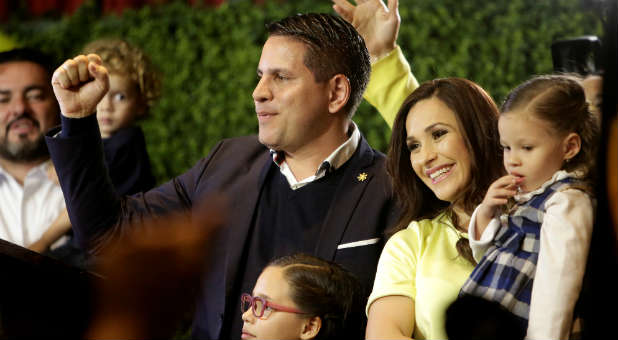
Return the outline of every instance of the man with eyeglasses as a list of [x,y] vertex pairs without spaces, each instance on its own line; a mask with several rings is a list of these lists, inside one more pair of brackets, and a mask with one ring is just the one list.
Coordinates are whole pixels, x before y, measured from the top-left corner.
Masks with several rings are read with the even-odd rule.
[[[195,338],[238,338],[242,325],[239,300],[242,292],[250,291],[263,267],[274,258],[300,252],[308,253],[340,264],[358,276],[363,284],[364,296],[368,295],[384,240],[382,231],[395,223],[397,216],[389,180],[385,171],[383,155],[370,147],[351,118],[360,102],[370,74],[369,55],[362,39],[353,26],[337,16],[325,14],[306,14],[289,17],[268,26],[269,37],[264,45],[257,71],[259,80],[253,95],[259,127],[259,135],[223,140],[212,149],[210,154],[186,173],[151,191],[131,197],[119,197],[104,174],[103,161],[94,113],[95,106],[108,88],[107,72],[96,55],[79,56],[64,63],[54,74],[52,84],[62,112],[62,130],[50,132],[47,142],[66,197],[76,236],[84,246],[97,252],[122,235],[123,227],[146,216],[190,209],[206,195],[221,192],[229,199],[229,212],[220,239],[213,243],[214,261],[205,275],[202,296],[198,302],[193,327]],[[351,337],[361,338],[364,333],[364,325],[349,325]]]

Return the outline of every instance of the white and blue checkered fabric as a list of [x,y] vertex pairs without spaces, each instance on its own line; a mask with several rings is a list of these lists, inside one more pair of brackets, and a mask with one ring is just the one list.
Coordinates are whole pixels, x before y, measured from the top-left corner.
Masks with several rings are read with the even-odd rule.
[[522,204],[514,206],[509,213],[500,216],[501,226],[494,239],[493,244],[487,251],[462,287],[460,295],[469,294],[481,297],[485,299],[498,302],[519,318],[527,325],[532,289],[539,251],[540,241],[540,229],[546,208],[545,203],[555,192],[563,190],[579,180],[569,177],[555,182],[545,190]]

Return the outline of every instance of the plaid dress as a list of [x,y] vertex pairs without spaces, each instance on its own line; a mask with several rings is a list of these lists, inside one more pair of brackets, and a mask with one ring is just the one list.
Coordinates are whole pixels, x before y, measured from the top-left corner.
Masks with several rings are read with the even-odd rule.
[[540,228],[544,217],[546,201],[556,192],[561,191],[581,182],[571,176],[557,181],[546,188],[543,192],[533,196],[527,201],[513,207],[508,215],[504,214],[500,218],[501,226],[495,237],[492,244],[461,289],[460,295],[469,294],[481,297],[488,300],[498,302],[518,317],[525,327],[527,326],[532,289],[539,252],[540,238]]

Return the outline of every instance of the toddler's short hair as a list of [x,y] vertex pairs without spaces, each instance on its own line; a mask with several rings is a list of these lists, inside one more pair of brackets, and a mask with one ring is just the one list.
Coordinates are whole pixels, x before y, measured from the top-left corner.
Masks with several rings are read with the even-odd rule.
[[82,53],[87,54],[93,53],[100,56],[104,65],[110,73],[118,74],[127,76],[136,83],[146,105],[150,108],[160,96],[161,78],[159,73],[144,52],[138,48],[121,39],[111,38],[104,38],[95,40],[89,43],[84,47]]

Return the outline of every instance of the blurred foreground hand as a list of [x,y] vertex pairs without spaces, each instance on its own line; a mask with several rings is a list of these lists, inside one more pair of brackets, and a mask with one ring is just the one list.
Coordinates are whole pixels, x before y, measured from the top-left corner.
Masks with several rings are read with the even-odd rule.
[[137,227],[131,228],[132,232],[116,244],[109,247],[101,254],[100,263],[96,271],[105,277],[95,288],[94,309],[92,323],[84,337],[89,338],[127,339],[132,338],[170,338],[176,330],[183,316],[193,312],[195,303],[199,292],[204,271],[207,270],[208,253],[216,233],[222,224],[223,211],[219,199],[209,199],[193,210],[193,214],[175,215],[154,218]]

